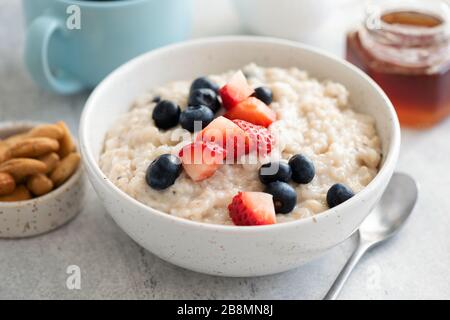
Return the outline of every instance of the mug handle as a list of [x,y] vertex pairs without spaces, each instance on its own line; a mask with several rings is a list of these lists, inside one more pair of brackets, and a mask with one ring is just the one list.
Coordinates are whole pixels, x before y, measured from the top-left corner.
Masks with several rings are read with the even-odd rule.
[[26,35],[25,56],[25,61],[33,79],[46,89],[62,94],[71,94],[79,92],[85,88],[82,83],[74,79],[58,78],[53,75],[48,60],[48,49],[53,34],[58,31],[64,31],[64,27],[58,19],[50,16],[41,16],[34,20],[28,28]]

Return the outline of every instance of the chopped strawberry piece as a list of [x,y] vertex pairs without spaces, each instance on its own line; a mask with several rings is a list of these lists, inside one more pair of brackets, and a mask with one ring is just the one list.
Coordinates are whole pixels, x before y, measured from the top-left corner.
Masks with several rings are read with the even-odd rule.
[[248,84],[247,80],[242,72],[243,71],[239,71],[233,75],[230,80],[226,85],[221,88],[219,92],[222,99],[223,105],[227,110],[232,108],[239,103],[252,95],[254,92],[253,88]]
[[255,151],[259,157],[263,157],[270,154],[275,143],[275,139],[268,129],[262,126],[255,125],[249,122],[242,120],[233,120],[233,124],[234,123],[247,133],[250,139],[250,144],[249,151],[251,152]]
[[226,154],[225,150],[218,145],[202,141],[198,141],[185,146],[180,150],[179,155],[181,159],[184,170],[191,179],[195,181],[200,181],[211,177],[220,167],[224,162]]
[[267,225],[276,223],[276,215],[272,195],[261,192],[239,192],[233,199],[231,203],[228,207],[230,217],[235,225],[242,226]]
[[250,97],[235,106],[224,115],[231,120],[237,119],[241,119],[259,126],[267,127],[275,121],[276,121],[276,115],[274,111],[268,107],[265,103],[258,99],[254,97]]
[[226,155],[232,159],[236,159],[240,156],[249,152],[250,139],[248,134],[231,120],[221,116],[212,121],[212,122],[197,135],[196,141],[204,141],[216,144],[226,150]]

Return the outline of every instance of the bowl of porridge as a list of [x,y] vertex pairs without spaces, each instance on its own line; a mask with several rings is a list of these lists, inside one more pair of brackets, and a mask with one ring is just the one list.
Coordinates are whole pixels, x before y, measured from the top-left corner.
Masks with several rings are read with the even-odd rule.
[[204,273],[227,276],[257,276],[286,271],[309,261],[349,237],[376,204],[387,185],[395,167],[399,151],[400,134],[397,117],[391,103],[381,89],[361,71],[344,61],[309,47],[283,40],[254,37],[224,37],[191,41],[174,45],[144,54],[122,66],[103,81],[87,100],[80,127],[81,154],[90,179],[101,200],[117,224],[133,239],[145,248],[163,259],[185,268]]

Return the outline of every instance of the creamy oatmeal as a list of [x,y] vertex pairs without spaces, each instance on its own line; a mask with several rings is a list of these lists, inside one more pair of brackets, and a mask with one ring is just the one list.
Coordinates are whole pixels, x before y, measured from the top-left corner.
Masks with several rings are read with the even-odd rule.
[[[130,196],[151,207],[178,217],[215,224],[232,224],[227,208],[233,197],[240,191],[261,191],[265,189],[258,177],[258,171],[262,163],[276,159],[288,159],[293,155],[301,153],[313,161],[315,168],[315,178],[308,184],[290,183],[297,194],[297,205],[290,214],[277,214],[277,223],[312,216],[328,209],[326,198],[327,192],[334,183],[343,183],[356,193],[363,189],[376,175],[381,158],[381,147],[373,119],[369,116],[355,112],[350,108],[348,91],[341,84],[329,81],[320,82],[299,69],[264,68],[251,63],[242,69],[252,87],[264,85],[272,90],[273,98],[270,108],[276,112],[277,120],[269,126],[269,130],[277,138],[270,159],[260,159],[261,163],[222,165],[212,177],[195,183],[183,171],[173,185],[162,191],[154,190],[147,185],[145,177],[149,164],[160,155],[170,153],[176,155],[186,143],[183,138],[195,136],[179,126],[169,130],[159,130],[152,119],[152,113],[155,106],[154,98],[159,97],[177,103],[182,109],[186,108],[191,81],[178,81],[154,89],[138,98],[128,112],[122,116],[108,132],[105,139],[104,150],[100,158],[100,167],[111,181]],[[231,71],[220,75],[212,75],[208,78],[222,87],[235,72]]]

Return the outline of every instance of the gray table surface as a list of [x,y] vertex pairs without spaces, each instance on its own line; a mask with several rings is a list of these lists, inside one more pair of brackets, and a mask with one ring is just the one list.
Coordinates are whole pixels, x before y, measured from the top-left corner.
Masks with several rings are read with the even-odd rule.
[[[0,298],[13,299],[21,298],[36,299],[75,299],[79,298],[102,299],[155,299],[160,298],[179,299],[219,299],[226,298],[249,299],[318,299],[322,297],[347,259],[354,245],[352,239],[333,249],[317,260],[295,270],[274,276],[235,279],[206,276],[178,268],[161,260],[137,245],[115,224],[91,191],[84,211],[71,223],[50,234],[26,240],[0,240]],[[450,298],[450,119],[428,131],[403,130],[403,141],[398,169],[411,174],[420,182],[422,188],[417,209],[400,235],[385,245],[374,250],[362,261],[350,278],[342,294],[342,299],[395,299]],[[22,63],[23,31],[20,4],[19,0],[1,0],[0,6],[0,121],[25,119],[47,121],[65,120],[75,132],[87,94],[63,97],[42,91],[32,83]],[[238,20],[226,0],[216,0],[217,5],[201,17],[197,16],[194,28],[194,36],[241,32]],[[66,286],[66,267],[77,264],[81,270],[81,290],[68,290]],[[197,0],[197,9],[204,8],[204,0]]]

